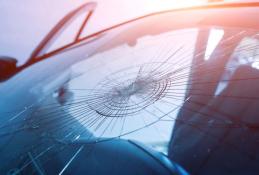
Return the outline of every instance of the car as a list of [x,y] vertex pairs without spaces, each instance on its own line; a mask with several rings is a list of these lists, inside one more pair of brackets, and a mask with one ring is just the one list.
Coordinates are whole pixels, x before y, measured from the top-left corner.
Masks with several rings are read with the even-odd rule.
[[86,36],[82,36],[97,4],[93,2],[89,2],[72,11],[62,19],[46,36],[23,65],[17,67],[17,59],[6,56],[0,57],[0,116],[0,124],[0,174],[182,174],[258,174],[258,117],[259,61],[258,57],[259,25],[257,21],[259,2],[226,2],[214,3],[201,6],[176,9],[153,13],[130,20]]

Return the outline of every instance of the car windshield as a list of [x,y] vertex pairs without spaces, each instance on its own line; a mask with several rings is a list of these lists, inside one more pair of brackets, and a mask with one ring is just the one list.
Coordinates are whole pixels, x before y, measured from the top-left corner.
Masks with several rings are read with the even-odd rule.
[[[81,75],[68,81],[65,89],[70,93],[67,104],[60,107],[74,117],[92,133],[91,137],[84,139],[101,138],[112,138],[117,137],[137,140],[150,145],[166,153],[175,123],[185,123],[192,128],[199,127],[203,129],[209,122],[212,127],[228,128],[254,120],[238,118],[233,119],[229,116],[236,115],[236,108],[223,109],[226,104],[213,107],[214,103],[222,100],[229,105],[237,105],[244,102],[251,103],[255,100],[255,91],[249,90],[249,94],[243,86],[256,77],[259,72],[258,51],[258,35],[256,31],[232,28],[191,28],[171,31],[152,36],[145,36],[130,44],[124,44],[99,53],[71,67],[73,74]],[[54,116],[63,119],[63,113],[51,111],[58,106],[48,106],[51,115],[43,120],[49,120]],[[182,116],[184,112],[192,114],[194,118],[186,119]],[[205,113],[199,111],[203,108],[207,108]],[[209,108],[206,103],[213,106]],[[66,126],[72,124],[68,122]]]

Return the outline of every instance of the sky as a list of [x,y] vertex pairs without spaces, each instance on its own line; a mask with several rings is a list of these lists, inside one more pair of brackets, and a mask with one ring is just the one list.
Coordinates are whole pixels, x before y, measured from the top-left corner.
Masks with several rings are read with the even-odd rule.
[[[0,32],[0,56],[10,56],[19,60],[18,64],[24,63],[31,53],[52,27],[64,16],[70,11],[84,3],[90,2],[86,0],[8,0],[0,0],[0,19],[1,23]],[[94,14],[88,24],[88,30],[92,33],[101,29],[111,26],[129,19],[157,11],[165,10],[184,6],[197,5],[205,1],[203,0],[96,0],[98,4]]]

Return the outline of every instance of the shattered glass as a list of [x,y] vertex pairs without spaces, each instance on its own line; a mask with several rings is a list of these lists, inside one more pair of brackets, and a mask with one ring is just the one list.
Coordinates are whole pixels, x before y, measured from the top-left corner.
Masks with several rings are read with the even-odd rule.
[[[219,28],[215,30],[221,30],[221,34],[214,36],[214,41],[211,40],[214,28],[205,27],[176,30],[152,36],[146,36],[139,38],[135,44],[123,44],[96,54],[71,66],[68,73],[69,77],[68,81],[64,83],[54,92],[43,98],[37,103],[17,111],[1,112],[9,119],[0,125],[1,148],[2,152],[8,147],[16,147],[17,153],[14,151],[10,156],[14,160],[11,164],[1,165],[4,172],[7,168],[10,174],[24,172],[28,174],[48,172],[44,165],[59,153],[66,150],[68,144],[85,142],[89,145],[75,147],[73,153],[67,156],[63,164],[59,165],[59,173],[63,174],[75,157],[80,155],[81,150],[85,148],[90,149],[91,145],[108,140],[119,138],[137,140],[158,150],[170,156],[170,149],[181,155],[181,144],[187,146],[200,139],[200,133],[207,134],[210,139],[222,139],[219,133],[225,129],[234,131],[238,129],[250,130],[257,130],[258,121],[253,111],[259,98],[256,92],[257,86],[252,84],[247,94],[246,87],[250,85],[244,82],[258,81],[259,76],[258,63],[259,59],[258,54],[259,49],[258,42],[259,36],[256,31],[232,28]],[[254,146],[257,141],[257,136],[251,137],[249,141],[241,137],[239,141],[226,140],[219,143],[231,145],[231,146],[249,157],[251,153],[247,153],[248,148],[240,147],[242,140]],[[31,137],[30,141],[24,143],[17,148],[14,144],[21,141],[25,137]],[[248,116],[242,117],[236,103],[239,103],[239,108],[246,112]],[[212,152],[216,147],[206,147],[206,152]],[[208,48],[211,43],[215,46],[211,46],[208,54]],[[195,157],[198,151],[190,154]],[[233,91],[227,89],[234,86]],[[200,130],[197,135],[194,130]],[[236,89],[243,89],[239,93]],[[223,109],[224,103],[228,107]],[[241,71],[245,67],[245,73]],[[217,100],[217,105],[213,104]]]

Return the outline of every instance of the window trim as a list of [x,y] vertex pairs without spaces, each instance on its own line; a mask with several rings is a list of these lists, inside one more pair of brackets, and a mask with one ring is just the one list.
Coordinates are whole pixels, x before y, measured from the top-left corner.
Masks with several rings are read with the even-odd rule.
[[[80,40],[80,36],[86,25],[96,7],[96,3],[92,2],[88,3],[87,3],[72,11],[59,21],[56,25],[47,35],[40,43],[32,53],[29,60],[31,62],[35,62],[38,60],[37,57],[40,57],[44,55],[55,51],[56,50],[58,50],[68,45],[72,45]],[[74,40],[70,43],[66,43],[62,46],[55,50],[47,52],[47,50],[51,45],[59,36],[69,25],[74,19],[84,12],[89,12],[86,16],[84,21],[82,23],[79,30],[76,35]]]

